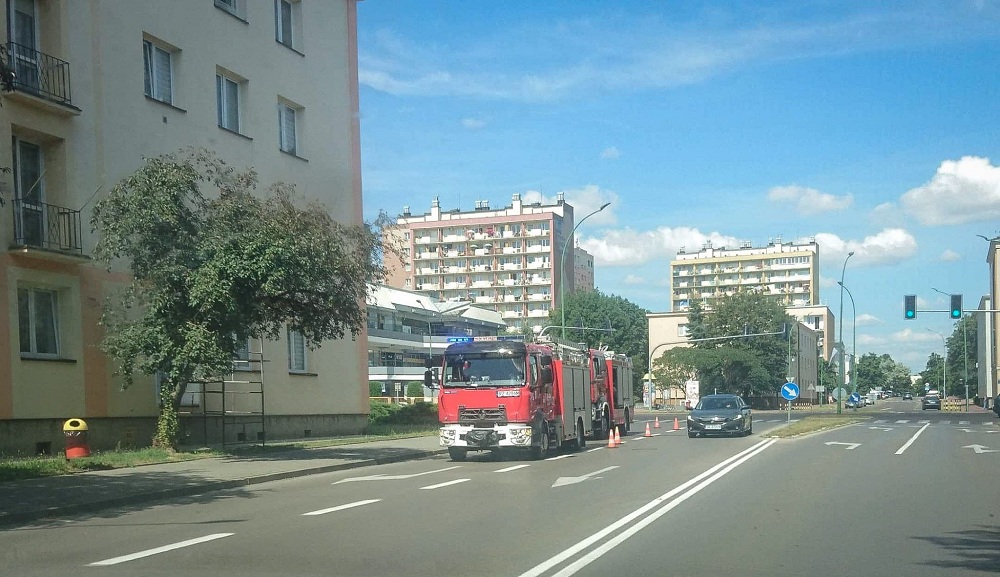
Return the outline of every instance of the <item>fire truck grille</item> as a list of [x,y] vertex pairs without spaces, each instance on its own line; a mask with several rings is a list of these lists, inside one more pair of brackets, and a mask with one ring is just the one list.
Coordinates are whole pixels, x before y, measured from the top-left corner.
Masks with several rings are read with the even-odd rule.
[[494,424],[506,424],[507,420],[506,409],[502,407],[498,408],[473,408],[459,407],[459,423],[465,425],[484,426],[490,426]]

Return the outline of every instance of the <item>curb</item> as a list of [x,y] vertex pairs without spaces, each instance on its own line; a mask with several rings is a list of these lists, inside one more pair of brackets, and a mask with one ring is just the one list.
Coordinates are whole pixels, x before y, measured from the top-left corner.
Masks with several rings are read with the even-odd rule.
[[370,466],[425,459],[446,453],[446,450],[425,450],[413,449],[410,453],[388,457],[336,464],[220,481],[210,481],[190,486],[95,501],[91,502],[49,507],[45,509],[6,514],[0,514],[0,528],[6,529],[49,518],[95,512],[120,507],[153,503],[160,501],[243,487],[293,478]]

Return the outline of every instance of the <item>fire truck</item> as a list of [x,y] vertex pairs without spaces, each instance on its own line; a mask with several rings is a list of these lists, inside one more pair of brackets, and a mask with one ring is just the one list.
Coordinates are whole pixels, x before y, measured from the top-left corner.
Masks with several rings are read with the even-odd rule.
[[519,337],[472,337],[455,339],[444,352],[438,401],[441,445],[447,447],[451,459],[463,461],[469,451],[526,450],[532,458],[540,458],[565,444],[583,449],[588,438],[605,439],[615,426],[620,428],[619,434],[627,433],[632,421],[632,366],[627,356],[551,338],[528,343]]

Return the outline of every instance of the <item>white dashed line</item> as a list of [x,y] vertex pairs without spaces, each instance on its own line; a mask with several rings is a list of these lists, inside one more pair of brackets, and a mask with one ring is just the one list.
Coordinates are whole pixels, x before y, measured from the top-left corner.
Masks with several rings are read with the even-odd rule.
[[461,483],[469,481],[471,479],[465,478],[461,479],[458,479],[451,481],[423,487],[419,488],[422,490],[431,490],[444,487]]
[[521,465],[516,465],[494,471],[496,473],[504,473],[509,472],[523,468],[529,467],[529,464],[519,464]]
[[131,554],[92,563],[88,566],[107,566],[114,565],[174,550],[231,536],[235,533],[218,533],[184,541]]
[[381,501],[381,499],[371,499],[369,500],[364,500],[333,507],[310,512],[301,514],[304,516],[316,516],[352,508],[374,503]]

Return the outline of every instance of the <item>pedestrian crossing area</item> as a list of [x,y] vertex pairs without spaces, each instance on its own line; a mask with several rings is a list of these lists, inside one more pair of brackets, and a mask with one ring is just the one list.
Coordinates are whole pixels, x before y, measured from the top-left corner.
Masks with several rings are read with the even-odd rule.
[[960,420],[956,423],[951,420],[940,420],[934,421],[927,419],[918,420],[904,419],[895,420],[887,419],[879,419],[874,421],[874,424],[911,424],[909,423],[918,424],[926,424],[949,425],[953,424],[962,425],[971,425],[970,421],[964,420]]

